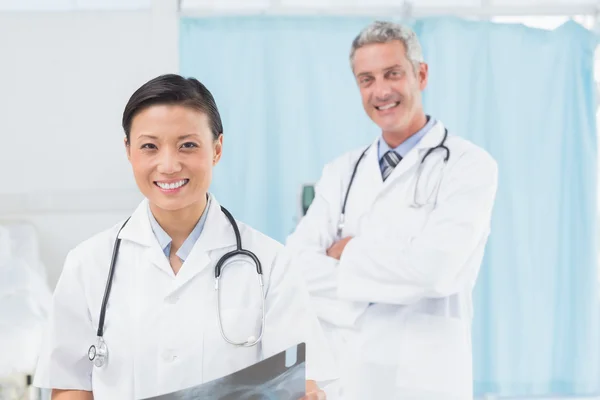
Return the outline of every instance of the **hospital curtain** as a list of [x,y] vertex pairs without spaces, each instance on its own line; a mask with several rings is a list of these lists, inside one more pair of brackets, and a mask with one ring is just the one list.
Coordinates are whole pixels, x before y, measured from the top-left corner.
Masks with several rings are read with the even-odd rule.
[[474,374],[477,392],[510,395],[582,395],[598,393],[600,383],[597,286],[598,282],[596,220],[597,147],[595,86],[593,76],[594,36],[572,21],[552,31],[534,29],[519,25],[500,25],[483,22],[467,22],[454,19],[418,21],[415,27],[422,41],[431,72],[424,108],[446,123],[449,128],[487,149],[497,160],[499,167],[499,186],[491,234],[475,294],[474,355]]
[[[593,53],[596,42],[592,34],[573,22],[550,32],[519,26],[449,18],[431,18],[412,22],[422,42],[431,77],[423,98],[426,111],[445,123],[449,130],[482,146],[494,156],[499,166],[499,186],[490,241],[475,292],[474,347],[474,386],[477,394],[491,393],[510,396],[581,395],[598,393],[600,385],[600,338],[598,334],[596,202],[596,137]],[[339,17],[220,17],[182,19],[180,29],[180,73],[200,79],[214,94],[224,122],[224,155],[216,170],[211,191],[243,221],[283,242],[301,215],[301,185],[317,180],[324,164],[345,151],[369,144],[379,132],[364,114],[348,62],[349,46],[355,34],[372,19]]]

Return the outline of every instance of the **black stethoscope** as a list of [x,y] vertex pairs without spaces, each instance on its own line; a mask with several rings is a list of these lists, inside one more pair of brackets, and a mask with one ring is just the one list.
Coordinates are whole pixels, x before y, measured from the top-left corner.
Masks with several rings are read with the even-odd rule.
[[[361,154],[354,166],[353,170],[345,195],[337,227],[337,236],[341,238],[342,232],[345,225],[345,214],[346,206],[351,188],[359,165],[360,163],[371,146],[368,146]],[[441,149],[445,151],[444,164],[446,164],[450,156],[450,150],[445,144],[448,134],[448,130],[445,129],[443,138],[439,144],[429,149],[420,161],[419,169],[417,172],[417,179],[415,187],[414,199],[414,207],[418,207],[417,198],[417,189],[422,171],[422,167],[427,157],[437,149]]]
[[[221,334],[225,341],[236,346],[249,347],[256,345],[262,338],[265,326],[265,308],[264,289],[262,277],[262,268],[259,258],[252,252],[242,248],[241,236],[236,222],[230,212],[221,205],[221,210],[226,216],[234,231],[236,239],[236,249],[223,255],[216,264],[215,269],[215,289],[217,293],[217,314],[219,326]],[[238,342],[230,340],[226,335],[223,328],[220,311],[220,300],[219,281],[223,268],[224,263],[231,258],[238,255],[250,258],[256,267],[258,279],[262,295],[262,313],[261,328],[258,337],[250,336],[245,342]],[[108,352],[108,348],[103,338],[104,324],[107,304],[111,289],[116,262],[121,241],[119,237],[120,233],[130,219],[129,217],[123,224],[119,230],[114,244],[107,282],[100,312],[99,323],[97,331],[97,344],[91,345],[88,351],[88,358],[97,367],[102,367],[107,364]]]

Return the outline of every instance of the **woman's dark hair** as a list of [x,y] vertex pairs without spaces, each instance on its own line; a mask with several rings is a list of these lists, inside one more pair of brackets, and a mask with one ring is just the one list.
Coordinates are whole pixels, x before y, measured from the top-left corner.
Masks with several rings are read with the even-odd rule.
[[205,113],[208,117],[211,130],[216,140],[223,132],[222,124],[219,112],[214,99],[211,93],[204,85],[194,78],[185,78],[179,75],[173,74],[162,75],[149,81],[143,85],[133,93],[126,106],[123,113],[122,124],[128,144],[130,139],[130,131],[133,119],[138,113],[148,107],[155,105],[179,105],[189,107]]

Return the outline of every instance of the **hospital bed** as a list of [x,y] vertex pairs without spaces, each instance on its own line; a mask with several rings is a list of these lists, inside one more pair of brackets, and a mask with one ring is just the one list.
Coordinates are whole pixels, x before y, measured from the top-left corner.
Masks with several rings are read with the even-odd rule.
[[46,270],[39,255],[38,236],[33,226],[24,222],[0,223],[0,400],[36,400],[42,395],[30,386],[40,348],[42,332],[48,313],[48,308],[51,301],[51,291],[46,280]]

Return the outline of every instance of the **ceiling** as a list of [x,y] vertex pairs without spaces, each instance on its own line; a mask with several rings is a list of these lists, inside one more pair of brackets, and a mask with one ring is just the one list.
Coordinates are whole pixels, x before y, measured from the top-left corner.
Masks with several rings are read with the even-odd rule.
[[438,15],[443,14],[483,16],[508,15],[597,15],[600,5],[600,0],[0,0],[0,11],[63,11],[86,10],[150,10],[154,4],[170,1],[178,2],[182,13],[196,14],[227,13],[282,13],[291,14],[314,13],[343,14],[374,14],[407,12],[414,16]]

